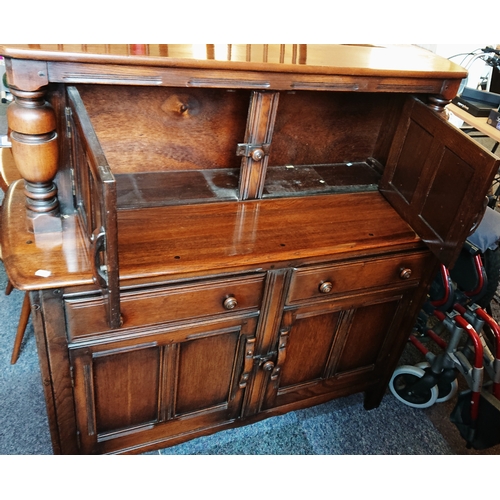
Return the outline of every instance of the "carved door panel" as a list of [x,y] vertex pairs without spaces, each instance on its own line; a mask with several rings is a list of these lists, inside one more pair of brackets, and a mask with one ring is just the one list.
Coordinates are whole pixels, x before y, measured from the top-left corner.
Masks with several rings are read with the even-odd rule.
[[70,348],[78,429],[82,453],[108,453],[131,450],[140,444],[165,442],[195,430],[212,427],[237,418],[240,414],[242,398],[253,363],[253,352],[256,317],[248,317],[186,327],[166,328],[160,332],[133,340],[99,343],[90,346]]
[[384,371],[383,359],[390,350],[391,339],[397,337],[404,315],[415,288],[397,291],[373,292],[351,299],[350,303],[343,301],[328,301],[287,310],[283,316],[277,348],[276,362],[269,371],[269,379],[262,409],[268,409],[312,398],[320,398],[325,394],[340,395],[363,391],[380,380]]
[[452,267],[467,237],[484,212],[484,198],[499,167],[500,160],[448,122],[441,116],[415,98],[408,98],[390,152],[380,186],[380,190],[405,221],[409,223],[439,259],[448,267]]
[[74,184],[74,203],[82,222],[82,226],[89,241],[92,253],[93,277],[96,284],[101,290],[106,308],[106,318],[110,328],[117,328],[121,325],[118,250],[118,237],[116,203],[116,182],[79,95],[74,87],[68,87],[67,92],[69,105],[66,111],[68,134],[71,140],[72,164],[72,172]]

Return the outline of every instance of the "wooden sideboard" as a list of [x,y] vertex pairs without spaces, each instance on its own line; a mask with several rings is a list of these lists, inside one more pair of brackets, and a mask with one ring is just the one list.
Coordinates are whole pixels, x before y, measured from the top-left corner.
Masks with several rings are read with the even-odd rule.
[[493,155],[447,123],[440,113],[455,95],[466,72],[461,67],[419,48],[336,45],[111,45],[104,46],[0,45],[14,99],[7,112],[15,162],[23,179],[11,185],[4,202],[2,248],[6,271],[17,289],[29,290],[54,453],[136,453],[165,447],[203,435],[363,391],[367,410],[379,405],[440,261],[451,267],[467,235],[483,214],[485,196],[500,162]]

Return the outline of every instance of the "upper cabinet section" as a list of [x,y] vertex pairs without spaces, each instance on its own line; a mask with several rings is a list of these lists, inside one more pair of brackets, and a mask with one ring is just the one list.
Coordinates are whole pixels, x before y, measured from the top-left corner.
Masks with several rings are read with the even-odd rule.
[[237,145],[244,140],[250,93],[246,90],[228,91],[224,89],[170,88],[94,85],[82,85],[74,95],[74,99],[82,99],[81,112],[87,113],[117,181],[118,206],[122,208],[140,208],[165,204],[188,203],[230,200],[237,200],[241,157],[237,156]]
[[219,89],[94,85],[68,86],[69,99],[74,105],[70,111],[91,127],[117,183],[117,208],[125,209],[177,204],[199,203],[376,190],[390,143],[386,138],[394,126],[391,111],[401,107],[400,97],[384,93],[379,94],[338,92],[289,91],[285,92],[238,89]]

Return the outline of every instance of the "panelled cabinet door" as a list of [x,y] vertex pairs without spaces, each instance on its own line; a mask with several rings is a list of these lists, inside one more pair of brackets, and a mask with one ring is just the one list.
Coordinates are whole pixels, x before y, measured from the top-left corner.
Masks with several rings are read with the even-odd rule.
[[91,248],[91,258],[94,280],[101,290],[106,308],[107,321],[111,329],[121,326],[118,250],[118,234],[116,204],[116,182],[78,92],[74,87],[67,87],[68,105],[66,112],[68,134],[71,140],[75,205]]
[[500,162],[497,158],[420,101],[412,97],[407,101],[393,142],[380,186],[380,190],[405,221],[409,223],[444,265],[452,267],[467,237],[484,213],[484,200]]
[[173,328],[137,341],[126,340],[70,349],[78,429],[82,453],[108,453],[131,450],[142,444],[165,442],[198,429],[209,428],[234,419],[240,415],[242,398],[253,363],[253,352],[256,319],[235,319],[203,326]]
[[277,349],[277,361],[274,369],[269,371],[269,380],[262,410],[268,409],[331,393],[341,395],[349,387],[349,393],[355,392],[356,385],[362,390],[377,382],[381,375],[381,360],[390,348],[391,340],[397,336],[415,288],[399,291],[371,292],[352,299],[350,304],[333,301],[301,306],[295,309],[289,309],[284,313]]

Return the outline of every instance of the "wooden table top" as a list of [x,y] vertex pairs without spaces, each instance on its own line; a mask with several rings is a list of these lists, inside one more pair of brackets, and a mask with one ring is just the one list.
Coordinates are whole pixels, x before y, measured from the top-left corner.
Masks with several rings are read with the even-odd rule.
[[0,55],[10,58],[52,61],[65,61],[172,67],[183,68],[241,69],[258,71],[379,76],[393,75],[420,78],[443,78],[462,79],[467,75],[466,70],[458,65],[427,50],[411,45],[388,45],[384,46],[362,45],[286,44],[136,44],[22,44],[14,45],[0,44]]
[[446,109],[472,127],[498,142],[500,142],[500,131],[487,123],[487,117],[477,117],[470,114],[454,104],[450,103]]

